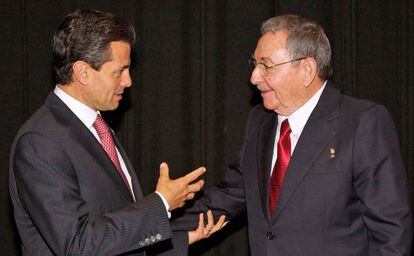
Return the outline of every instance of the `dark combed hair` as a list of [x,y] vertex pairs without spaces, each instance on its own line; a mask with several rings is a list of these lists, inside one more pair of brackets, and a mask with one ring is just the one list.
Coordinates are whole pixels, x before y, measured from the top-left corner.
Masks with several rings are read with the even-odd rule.
[[106,62],[111,60],[112,55],[109,44],[114,41],[123,41],[128,43],[132,46],[135,40],[135,31],[133,26],[123,19],[112,14],[90,9],[83,10],[77,10],[65,17],[58,27],[53,37],[52,41],[53,67],[57,82],[58,83],[66,84],[72,82],[73,64],[78,60],[84,61],[90,65],[94,69],[99,71],[102,65]]

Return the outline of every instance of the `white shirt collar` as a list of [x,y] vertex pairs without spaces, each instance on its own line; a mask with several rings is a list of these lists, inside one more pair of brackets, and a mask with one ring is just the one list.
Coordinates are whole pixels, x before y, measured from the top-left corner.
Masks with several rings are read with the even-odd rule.
[[325,81],[325,82],[321,88],[302,106],[289,116],[284,116],[278,115],[278,123],[281,124],[287,117],[289,120],[289,124],[291,128],[292,134],[293,135],[297,135],[301,133],[304,127],[312,112],[316,106],[323,91],[326,85],[327,81]]
[[92,126],[95,121],[97,116],[100,112],[94,110],[88,106],[71,96],[61,89],[60,89],[58,85],[56,85],[54,91],[54,92],[69,108],[82,122],[90,130]]

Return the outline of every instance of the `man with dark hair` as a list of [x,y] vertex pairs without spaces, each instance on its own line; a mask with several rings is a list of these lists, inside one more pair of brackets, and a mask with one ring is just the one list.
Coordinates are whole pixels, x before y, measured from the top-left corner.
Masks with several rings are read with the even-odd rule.
[[264,103],[254,108],[249,118],[245,140],[239,157],[228,169],[224,180],[217,186],[206,190],[205,194],[185,216],[175,221],[175,229],[181,230],[197,225],[193,214],[209,207],[215,215],[225,214],[230,219],[246,211],[248,223],[249,243],[252,256],[303,256],[340,255],[349,256],[410,255],[412,239],[412,220],[406,174],[401,160],[397,135],[391,118],[384,106],[342,95],[329,80],[331,52],[330,44],[321,26],[314,22],[296,15],[283,15],[267,20],[262,27],[262,34],[252,57],[253,68],[251,81],[260,92]]
[[16,222],[21,239],[23,255],[119,255],[125,253],[129,255],[145,255],[149,246],[162,242],[163,246],[173,238],[177,255],[185,255],[188,243],[207,236],[223,224],[223,218],[215,227],[210,220],[205,228],[202,220],[197,230],[190,233],[189,240],[186,234],[173,237],[168,219],[169,212],[184,205],[185,201],[193,198],[195,193],[203,186],[203,180],[195,181],[206,169],[200,168],[179,179],[171,180],[168,174],[168,167],[164,162],[160,167],[160,175],[155,192],[144,198],[132,165],[113,133],[100,115],[100,111],[117,109],[125,89],[131,86],[131,78],[129,72],[131,47],[135,38],[134,28],[122,19],[110,14],[93,10],[79,10],[65,17],[52,40],[54,67],[58,83],[46,100],[45,104],[32,115],[19,131],[12,145],[10,161],[10,191]]
[[119,41],[124,42],[132,46],[135,40],[135,31],[133,26],[122,18],[103,12],[87,10],[77,10],[64,18],[58,27],[52,40],[53,67],[59,84],[67,84],[72,81],[73,64],[79,60],[86,61],[94,70],[99,70],[104,63],[110,61],[111,57],[111,53],[109,46],[111,42]]

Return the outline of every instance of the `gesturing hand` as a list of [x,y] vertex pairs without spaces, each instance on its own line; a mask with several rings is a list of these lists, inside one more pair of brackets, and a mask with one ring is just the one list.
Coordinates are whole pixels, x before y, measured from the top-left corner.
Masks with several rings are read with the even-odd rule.
[[190,245],[200,240],[207,238],[216,232],[220,230],[226,225],[227,225],[228,221],[225,222],[225,216],[221,215],[219,219],[215,225],[214,222],[213,215],[210,209],[207,212],[207,224],[208,225],[204,226],[204,218],[203,213],[199,213],[199,224],[196,230],[190,231],[188,232],[189,238],[189,243]]
[[169,169],[167,163],[162,163],[160,166],[160,175],[157,183],[156,190],[157,191],[162,194],[162,195],[169,204],[169,212],[184,205],[186,200],[190,200],[194,198],[195,193],[201,189],[204,185],[204,181],[202,180],[192,183],[194,181],[207,170],[203,166],[195,170],[180,178],[174,180],[170,179],[169,174]]

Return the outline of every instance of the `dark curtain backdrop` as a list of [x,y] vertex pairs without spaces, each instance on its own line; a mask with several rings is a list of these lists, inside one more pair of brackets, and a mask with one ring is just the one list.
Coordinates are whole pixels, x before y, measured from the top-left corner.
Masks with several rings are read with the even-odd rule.
[[[236,157],[243,138],[245,123],[249,112],[261,99],[249,82],[250,75],[247,60],[253,51],[259,35],[260,24],[268,18],[278,14],[293,13],[305,15],[318,21],[324,26],[332,45],[334,69],[333,79],[344,93],[383,104],[390,110],[399,133],[403,160],[406,166],[411,188],[414,183],[414,131],[413,126],[414,106],[414,0],[379,1],[375,0],[343,0],[339,1],[317,0],[215,0],[139,0],[106,1],[94,0],[63,1],[27,0],[0,0],[0,7],[0,73],[0,120],[0,255],[19,255],[17,233],[14,227],[7,183],[9,150],[11,142],[19,127],[43,102],[50,89],[54,86],[51,68],[50,39],[57,25],[65,15],[77,8],[94,8],[110,12],[126,18],[134,24],[139,37],[133,54],[134,64],[132,69],[133,85],[120,109],[105,116],[117,132],[135,166],[146,194],[154,190],[158,174],[158,166],[161,161],[167,161],[170,165],[172,176],[178,177],[200,165],[206,166],[208,170],[205,176],[208,186],[216,183],[223,177],[224,167]],[[192,249],[191,255],[248,255],[248,242],[243,217],[235,221],[222,233]]]

